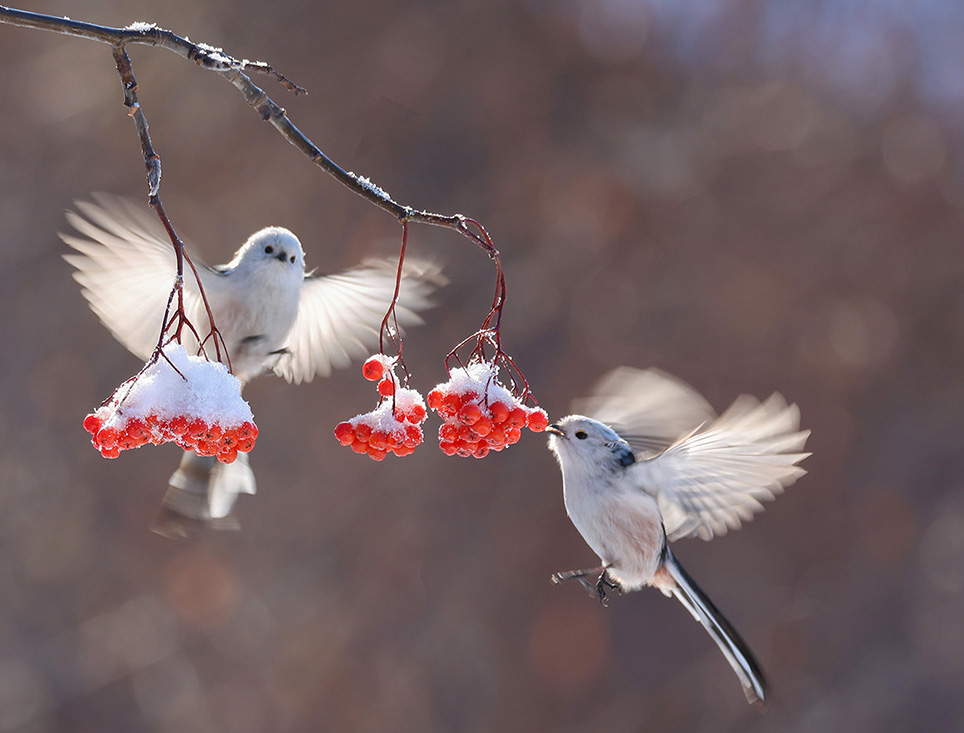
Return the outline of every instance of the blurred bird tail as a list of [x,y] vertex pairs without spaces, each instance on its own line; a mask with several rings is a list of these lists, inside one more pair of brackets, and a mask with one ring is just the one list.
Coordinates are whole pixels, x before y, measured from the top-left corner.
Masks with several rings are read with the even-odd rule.
[[769,694],[769,690],[763,671],[745,642],[723,615],[678,562],[671,552],[667,551],[665,567],[676,582],[676,587],[671,591],[691,614],[707,631],[719,647],[739,679],[748,702],[762,711],[766,706],[766,699]]
[[152,531],[173,539],[187,538],[196,534],[205,527],[216,529],[240,529],[240,525],[234,514],[234,506],[239,493],[255,494],[256,490],[255,477],[250,467],[247,454],[241,452],[233,463],[223,464],[213,457],[203,457],[191,452],[184,452],[178,470],[172,475],[160,509],[151,527]]

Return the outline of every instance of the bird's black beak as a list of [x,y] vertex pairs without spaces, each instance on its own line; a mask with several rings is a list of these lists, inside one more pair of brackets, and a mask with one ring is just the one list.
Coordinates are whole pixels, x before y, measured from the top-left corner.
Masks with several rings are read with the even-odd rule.
[[562,438],[566,438],[565,432],[556,424],[552,424],[546,427],[546,431]]
[[285,262],[288,258],[288,257],[287,253],[283,250],[275,257],[281,262]]

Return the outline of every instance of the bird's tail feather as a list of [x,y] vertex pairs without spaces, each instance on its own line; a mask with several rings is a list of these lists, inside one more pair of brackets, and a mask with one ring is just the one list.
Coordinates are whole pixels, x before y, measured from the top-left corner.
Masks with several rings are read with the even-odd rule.
[[223,464],[213,457],[201,457],[192,452],[184,452],[178,470],[172,475],[160,509],[152,525],[152,531],[170,538],[187,538],[206,526],[215,529],[239,529],[240,525],[234,514],[234,505],[239,493],[255,494],[256,489],[255,478],[249,464],[247,454],[241,453],[233,463]]
[[765,708],[769,689],[762,669],[745,642],[723,615],[678,562],[671,552],[667,552],[665,566],[677,584],[672,592],[691,614],[707,631],[719,647],[739,679],[748,702],[761,709]]

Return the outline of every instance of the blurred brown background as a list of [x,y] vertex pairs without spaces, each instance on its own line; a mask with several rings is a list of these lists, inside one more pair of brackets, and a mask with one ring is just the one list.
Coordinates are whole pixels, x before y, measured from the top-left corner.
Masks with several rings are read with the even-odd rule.
[[[178,457],[175,448],[143,449],[106,462],[89,446],[82,417],[139,367],[87,310],[62,258],[63,209],[96,190],[147,198],[139,150],[106,46],[0,25],[0,354],[0,731],[881,731],[952,730],[964,725],[964,381],[964,232],[960,110],[964,97],[964,9],[948,2],[619,0],[280,2],[29,2],[30,9],[115,25],[145,19],[248,58],[263,58],[311,91],[299,99],[260,79],[303,131],[345,167],[369,176],[403,203],[482,220],[503,252],[510,290],[503,337],[543,404],[555,417],[615,365],[658,366],[688,380],[722,410],[739,392],[781,392],[799,404],[812,435],[809,474],[742,531],[711,542],[682,541],[676,554],[754,646],[780,699],[768,717],[757,718],[717,649],[680,606],[649,590],[601,607],[578,587],[552,587],[548,575],[595,560],[564,515],[559,472],[540,435],[482,461],[445,458],[431,440],[410,458],[374,463],[336,445],[331,427],[373,404],[371,388],[355,369],[297,388],[267,377],[248,390],[262,432],[253,459],[261,492],[239,502],[244,530],[177,544],[146,530]],[[254,230],[269,223],[289,226],[305,241],[309,265],[332,271],[398,247],[396,223],[316,170],[254,114],[230,85],[163,50],[133,46],[134,69],[164,172],[162,195],[179,232],[220,263]],[[441,258],[452,281],[425,327],[406,340],[406,356],[423,392],[443,379],[442,357],[485,316],[495,274],[483,254],[452,232],[417,227],[409,240],[413,253]]]

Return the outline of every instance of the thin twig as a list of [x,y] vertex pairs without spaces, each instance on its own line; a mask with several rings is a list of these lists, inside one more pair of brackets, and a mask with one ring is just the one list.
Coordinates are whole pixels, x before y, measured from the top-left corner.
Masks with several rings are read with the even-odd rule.
[[470,230],[463,214],[442,215],[399,204],[383,190],[364,177],[343,169],[326,155],[289,120],[284,109],[273,100],[244,73],[244,68],[270,74],[295,93],[305,91],[264,63],[237,59],[212,46],[195,43],[172,32],[147,23],[135,23],[125,28],[110,27],[0,6],[0,23],[45,30],[93,40],[111,45],[141,44],[161,47],[219,74],[237,88],[247,102],[286,139],[319,167],[354,192],[399,219],[452,229],[473,241],[484,249],[490,249],[482,237]]

